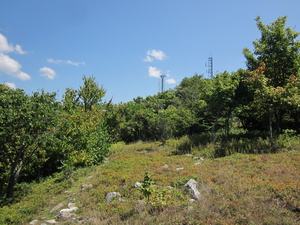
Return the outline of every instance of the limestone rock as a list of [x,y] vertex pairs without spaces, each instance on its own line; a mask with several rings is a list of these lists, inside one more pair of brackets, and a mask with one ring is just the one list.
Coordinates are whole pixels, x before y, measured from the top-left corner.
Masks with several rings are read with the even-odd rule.
[[60,203],[54,207],[50,210],[50,213],[53,213],[59,209],[63,207],[63,203]]
[[106,202],[110,202],[115,199],[118,199],[116,200],[121,201],[121,196],[119,192],[111,192],[107,194],[105,200]]
[[184,168],[176,168],[176,171],[184,170]]
[[46,224],[56,224],[56,222],[53,218],[53,220],[46,220],[46,222],[45,220]]
[[194,179],[190,179],[184,186],[184,189],[189,192],[191,197],[194,199],[199,200],[201,195],[198,189],[198,184]]
[[138,182],[136,182],[134,186],[136,188],[138,188],[142,186],[142,183]]
[[78,208],[76,207],[70,207],[72,208],[64,209],[60,210],[59,217],[62,218],[69,218],[73,216],[74,214],[71,213],[74,212],[78,210]]
[[38,223],[40,221],[36,220],[34,220],[29,223],[30,225],[34,225]]

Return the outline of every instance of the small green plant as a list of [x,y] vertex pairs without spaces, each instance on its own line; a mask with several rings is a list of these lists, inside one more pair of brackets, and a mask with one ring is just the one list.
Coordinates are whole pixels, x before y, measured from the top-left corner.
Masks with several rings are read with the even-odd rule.
[[149,173],[149,171],[146,171],[144,177],[143,183],[141,187],[141,189],[143,193],[143,194],[147,199],[149,203],[149,201],[150,196],[153,192],[153,188],[152,186],[154,182],[153,182]]

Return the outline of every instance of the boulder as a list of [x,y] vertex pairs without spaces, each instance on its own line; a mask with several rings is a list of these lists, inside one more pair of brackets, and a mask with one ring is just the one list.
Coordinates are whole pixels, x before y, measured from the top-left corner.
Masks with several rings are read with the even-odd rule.
[[106,202],[110,202],[115,199],[118,199],[116,200],[121,201],[121,196],[119,192],[111,192],[107,194],[105,200]]
[[197,181],[193,180],[195,179],[191,179],[184,185],[184,189],[189,192],[191,197],[194,199],[199,200],[201,195],[198,189],[198,185]]

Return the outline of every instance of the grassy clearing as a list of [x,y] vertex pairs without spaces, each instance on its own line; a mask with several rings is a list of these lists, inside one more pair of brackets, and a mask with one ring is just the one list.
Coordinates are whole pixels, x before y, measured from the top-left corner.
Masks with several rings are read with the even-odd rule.
[[[26,196],[20,198],[19,202],[0,208],[0,224],[25,224],[34,219],[53,219],[58,212],[52,214],[48,212],[55,206],[62,202],[65,208],[69,202],[74,202],[80,208],[76,213],[79,221],[89,224],[300,224],[300,151],[289,148],[289,151],[273,154],[248,155],[244,154],[234,154],[230,156],[215,159],[199,158],[206,154],[194,148],[189,150],[192,155],[173,154],[178,150],[174,148],[174,141],[168,141],[164,146],[159,143],[144,143],[140,142],[129,145],[118,143],[112,147],[113,154],[109,157],[107,162],[97,167],[81,169],[74,172],[69,180],[61,180],[61,174],[37,184],[32,184],[28,190]],[[201,200],[191,204],[189,195],[183,191],[183,185],[191,178],[197,180],[201,194]],[[149,171],[154,184],[153,191],[148,202],[139,188],[134,188],[135,182],[143,182],[145,171]],[[119,192],[124,201],[114,201],[108,204],[104,200],[107,192]],[[57,220],[59,224],[70,224],[69,220]],[[82,188],[82,184],[92,184],[91,188]]]

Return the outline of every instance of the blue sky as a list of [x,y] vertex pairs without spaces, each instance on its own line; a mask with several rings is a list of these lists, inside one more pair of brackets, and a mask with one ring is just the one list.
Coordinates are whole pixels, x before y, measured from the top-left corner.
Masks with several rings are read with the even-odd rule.
[[105,100],[113,99],[114,103],[130,101],[139,96],[143,97],[156,94],[160,89],[161,80],[158,75],[165,74],[165,89],[176,87],[184,77],[190,77],[197,73],[208,77],[206,64],[209,57],[213,57],[214,73],[227,71],[232,72],[245,67],[245,60],[242,53],[244,47],[252,48],[252,42],[261,36],[255,24],[255,18],[260,15],[264,24],[269,24],[281,16],[288,16],[287,24],[300,33],[300,0],[210,0],[82,0],[1,0],[0,7],[0,82],[15,87],[24,89],[29,94],[40,89],[50,92],[58,92],[58,99],[64,94],[66,88],[78,89],[83,84],[82,79],[83,75],[95,77],[97,82],[107,90]]

